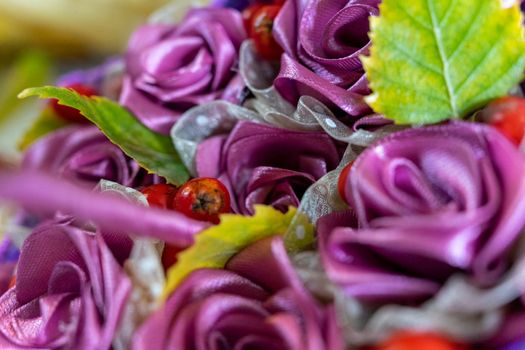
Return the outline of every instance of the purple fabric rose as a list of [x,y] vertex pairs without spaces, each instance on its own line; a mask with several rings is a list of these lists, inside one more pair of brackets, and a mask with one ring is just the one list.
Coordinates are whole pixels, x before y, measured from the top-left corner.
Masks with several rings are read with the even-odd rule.
[[193,106],[219,99],[223,99],[236,102],[243,87],[242,81],[235,71],[240,46],[246,36],[241,15],[237,10],[223,8],[192,9],[178,26],[158,25],[146,25],[137,30],[131,39],[126,59],[126,70],[120,102],[127,107],[147,126],[156,131],[167,134],[181,113]]
[[28,149],[24,156],[23,165],[25,169],[35,169],[45,170],[94,186],[102,179],[113,181],[129,187],[136,187],[151,184],[155,176],[150,175],[133,160],[127,157],[118,147],[113,144],[94,126],[73,126],[64,128],[47,135],[36,142]]
[[495,129],[481,124],[457,122],[444,125],[413,129],[393,134],[363,152],[353,165],[345,186],[345,194],[355,212],[355,217],[339,214],[323,218],[319,227],[321,253],[329,276],[349,294],[366,298],[414,300],[432,295],[453,272],[462,271],[472,276],[474,281],[482,285],[489,285],[497,281],[508,265],[507,253],[516,241],[525,223],[525,159],[513,145]]
[[135,334],[133,349],[176,349],[180,350],[193,349],[243,349],[332,350],[343,349],[342,340],[335,319],[334,309],[330,306],[326,307],[319,305],[305,289],[292,267],[280,236],[263,240],[243,250],[230,260],[225,269],[204,269],[196,271],[184,280],[167,301]]
[[370,42],[368,35],[369,27],[369,16],[378,14],[379,0],[287,0],[277,18],[273,28],[274,36],[285,52],[281,61],[281,70],[274,84],[283,97],[294,103],[303,95],[310,95],[330,106],[335,106],[353,116],[361,116],[368,110],[362,99],[362,95],[370,93],[359,56],[367,53]]
[[329,171],[336,168],[340,160],[340,154],[333,140],[324,133],[317,133],[298,132],[250,122],[239,122],[227,137],[223,136],[212,137],[199,145],[196,157],[196,166],[199,177],[218,177],[230,190],[233,211],[245,214],[252,214],[254,204],[267,204],[285,212],[289,206],[298,206],[302,195],[307,188]]
[[101,235],[89,233],[68,225],[68,221],[46,223],[38,227],[23,244],[16,276],[16,285],[0,298],[0,348],[19,349],[51,348],[74,349],[109,349],[123,308],[131,288],[131,283],[108,247],[109,244],[118,249],[121,257],[130,253],[131,241],[120,236],[104,235],[107,245]]

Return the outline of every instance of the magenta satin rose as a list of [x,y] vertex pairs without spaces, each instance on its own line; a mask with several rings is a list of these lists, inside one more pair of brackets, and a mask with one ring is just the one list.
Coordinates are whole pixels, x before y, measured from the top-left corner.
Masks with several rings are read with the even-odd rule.
[[314,132],[298,132],[257,123],[243,121],[238,123],[228,136],[216,136],[204,141],[197,149],[196,164],[198,175],[202,177],[217,177],[229,188],[232,199],[232,207],[234,211],[244,214],[252,214],[254,204],[265,204],[270,205],[284,212],[291,206],[298,207],[302,195],[307,188],[328,172],[336,168],[340,160],[340,153],[335,143],[327,134]]
[[110,349],[120,318],[124,306],[131,289],[131,283],[108,246],[112,246],[122,257],[130,252],[131,241],[118,236],[93,234],[71,226],[68,221],[56,221],[42,224],[27,238],[22,247],[16,275],[16,285],[4,294],[0,299],[0,349],[65,349],[94,350]]
[[310,95],[332,107],[336,107],[353,116],[361,116],[369,110],[362,100],[362,96],[369,93],[368,85],[359,56],[367,53],[370,43],[368,35],[369,27],[369,16],[379,14],[378,6],[381,0],[287,0],[275,21],[273,29],[274,36],[285,52],[281,61],[281,69],[274,86],[289,101],[296,102],[301,95]]
[[320,305],[305,289],[292,266],[280,237],[273,237],[258,242],[240,252],[229,261],[225,269],[207,269],[197,270],[187,277],[158,311],[151,316],[135,334],[133,341],[133,350],[166,349],[189,350],[195,349],[204,350],[228,349],[243,350],[269,349],[276,350],[343,350],[341,334],[337,326],[333,307]]
[[91,186],[95,185],[102,179],[113,181],[129,187],[136,187],[151,184],[154,180],[154,176],[150,175],[133,160],[126,156],[118,147],[113,144],[94,126],[73,126],[60,129],[45,136],[37,141],[26,151],[23,161],[23,169],[45,170],[73,180],[77,180]]
[[156,24],[145,25],[137,30],[131,38],[126,58],[126,70],[120,102],[129,109],[147,126],[155,131],[167,134],[175,122],[182,113],[193,106],[219,99],[223,99],[238,103],[244,85],[236,71],[240,46],[246,35],[240,12],[233,9],[223,8],[203,8],[190,10],[182,22],[176,26]]
[[432,296],[452,273],[461,272],[471,276],[473,282],[482,286],[494,284],[506,269],[509,262],[509,253],[525,226],[525,159],[515,147],[495,129],[481,124],[460,122],[453,122],[446,125],[417,128],[393,134],[364,151],[353,164],[344,191],[356,215],[335,214],[322,219],[319,226],[320,248],[327,274],[349,294],[360,297],[412,301]]

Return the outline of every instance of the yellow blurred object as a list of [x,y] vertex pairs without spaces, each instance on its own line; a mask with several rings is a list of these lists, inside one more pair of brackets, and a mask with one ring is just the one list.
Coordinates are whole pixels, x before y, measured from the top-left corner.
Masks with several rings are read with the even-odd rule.
[[[83,53],[109,54],[121,52],[124,48],[131,32],[139,25],[147,20],[150,14],[170,2],[167,0],[0,0],[0,46],[3,52],[12,51],[25,46],[38,46],[50,49],[60,54]],[[190,6],[196,1],[186,0],[175,0],[182,9]]]

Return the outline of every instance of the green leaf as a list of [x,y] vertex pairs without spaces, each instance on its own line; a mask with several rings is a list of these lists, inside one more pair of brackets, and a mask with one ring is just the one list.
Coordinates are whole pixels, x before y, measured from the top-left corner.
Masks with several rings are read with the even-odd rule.
[[[196,236],[194,245],[178,254],[178,262],[168,270],[166,286],[164,293],[165,299],[179,285],[181,281],[193,271],[202,268],[223,268],[230,258],[244,248],[261,239],[275,235],[285,235],[293,219],[296,215],[297,209],[292,207],[284,214],[270,206],[256,205],[254,216],[247,216],[232,214],[225,214],[220,216],[221,220],[220,224],[207,229]],[[306,228],[307,235],[314,230],[310,223]],[[285,245],[287,240],[285,236]]]
[[170,137],[153,132],[143,125],[131,114],[127,110],[116,103],[101,97],[90,97],[82,96],[70,89],[47,86],[27,89],[20,93],[19,98],[25,98],[31,96],[38,96],[42,98],[53,98],[58,99],[60,104],[78,109],[85,117],[97,125],[106,136],[129,156],[134,159],[143,167],[149,171],[164,177],[168,182],[178,185],[182,184],[188,179],[189,175],[172,143]]
[[366,99],[373,109],[400,124],[420,124],[435,123],[450,118],[461,118],[495,98],[505,95],[511,88],[522,80],[525,66],[525,43],[522,25],[522,18],[518,1],[510,7],[504,8],[501,0],[384,0],[380,7],[380,17],[371,17],[371,56],[362,58],[373,94]]
[[21,101],[16,98],[20,91],[28,86],[43,85],[50,76],[51,65],[47,57],[38,51],[27,51],[20,55],[13,63],[4,74],[0,82],[0,122],[9,118],[14,110],[20,106]]
[[57,116],[51,108],[45,108],[31,126],[25,133],[19,141],[18,144],[19,149],[23,151],[27,149],[33,142],[49,133],[66,126],[70,124],[63,119]]

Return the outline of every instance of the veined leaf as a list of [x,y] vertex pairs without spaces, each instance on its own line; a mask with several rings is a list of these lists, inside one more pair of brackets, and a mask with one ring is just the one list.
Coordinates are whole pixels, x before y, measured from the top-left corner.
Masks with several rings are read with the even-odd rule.
[[518,1],[509,7],[503,7],[503,0],[383,0],[380,9],[380,16],[371,18],[371,56],[362,58],[373,94],[366,99],[374,110],[401,124],[421,124],[434,123],[450,118],[461,118],[495,98],[505,95],[512,87],[522,80],[525,66],[525,43],[522,25],[522,18]]
[[[284,214],[270,206],[256,205],[254,216],[245,216],[233,214],[220,215],[221,223],[206,230],[197,235],[193,246],[178,254],[178,262],[168,270],[166,286],[163,297],[167,297],[176,288],[185,277],[195,270],[203,268],[223,268],[229,259],[242,249],[261,239],[275,235],[285,235],[297,211],[297,209],[292,207]],[[304,222],[306,235],[313,233],[313,226]],[[292,248],[287,245],[287,249],[297,249],[297,244],[293,243]],[[293,241],[287,240],[285,236],[285,245]]]
[[60,104],[78,109],[85,117],[97,125],[106,136],[129,156],[134,159],[143,167],[149,171],[164,177],[171,183],[178,185],[183,183],[188,179],[189,175],[172,143],[170,137],[153,132],[143,125],[131,114],[127,110],[116,103],[102,97],[88,97],[79,95],[71,89],[47,86],[47,87],[32,88],[24,90],[18,97],[23,98],[37,95],[41,98],[51,98],[58,99]]

